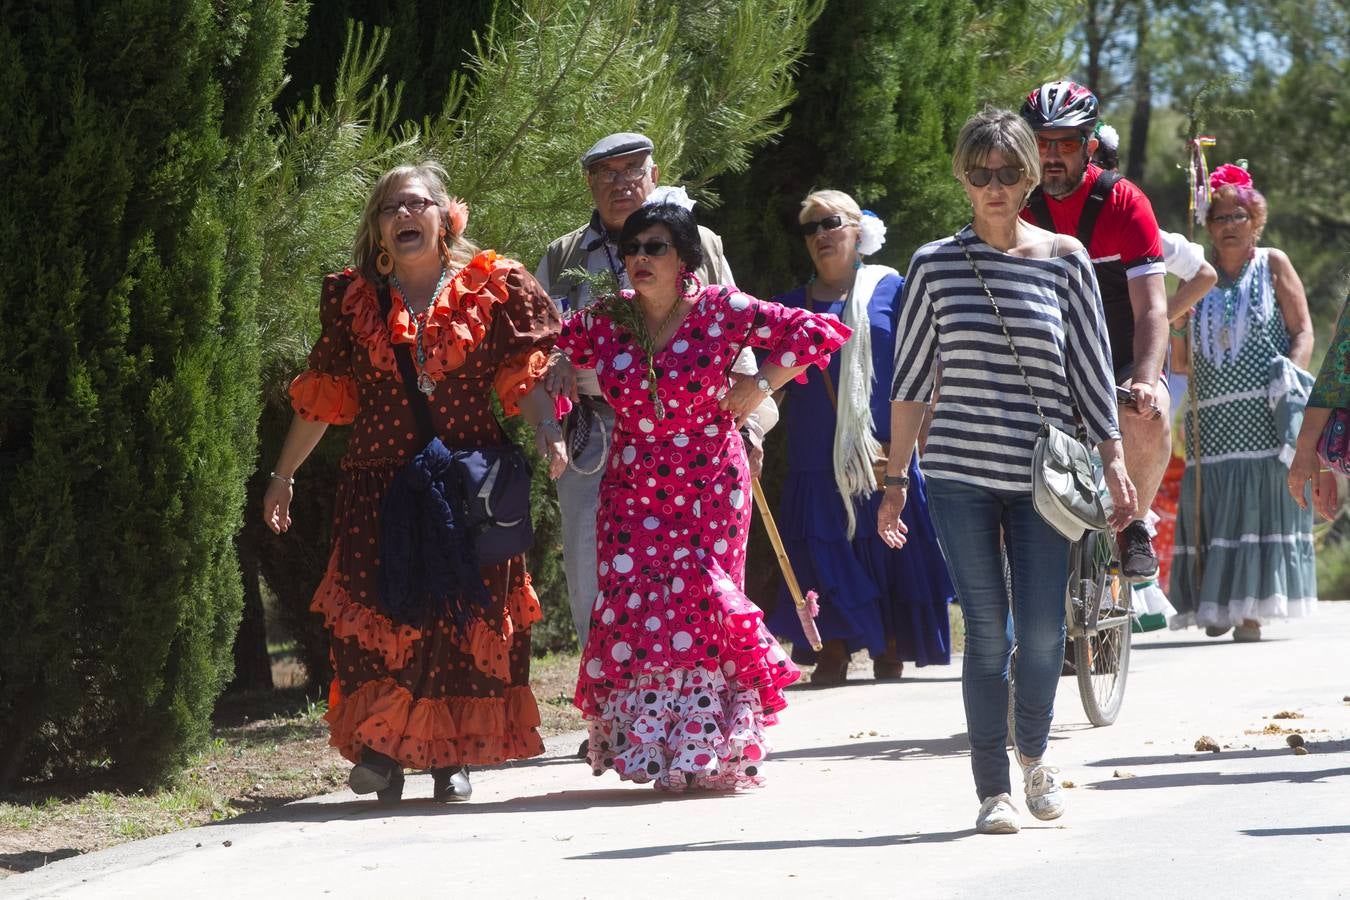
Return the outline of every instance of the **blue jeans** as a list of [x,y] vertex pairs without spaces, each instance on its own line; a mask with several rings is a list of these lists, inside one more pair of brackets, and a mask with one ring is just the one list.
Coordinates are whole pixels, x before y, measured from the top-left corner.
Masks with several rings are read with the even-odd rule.
[[[973,773],[980,800],[1010,791],[1007,739],[1008,673],[1014,626],[1017,650],[1015,723],[1017,747],[1026,758],[1040,758],[1047,746],[1056,690],[1063,665],[1065,644],[1064,613],[1070,543],[1044,522],[1035,510],[1031,494],[993,490],[931,475],[927,481],[931,514],[955,587],[965,622],[966,634],[962,682]],[[1012,577],[1012,618],[1000,550],[1005,541]]]

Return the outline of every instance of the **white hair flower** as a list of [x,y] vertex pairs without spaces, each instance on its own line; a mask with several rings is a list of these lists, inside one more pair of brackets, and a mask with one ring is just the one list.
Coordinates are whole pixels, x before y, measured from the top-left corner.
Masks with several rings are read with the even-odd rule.
[[1097,130],[1096,135],[1102,146],[1110,150],[1118,150],[1119,146],[1119,136],[1117,130],[1113,127],[1107,124],[1102,124]]
[[884,245],[887,229],[885,224],[876,214],[869,210],[863,210],[859,226],[860,236],[858,246],[858,251],[861,256],[867,256],[876,253]]
[[645,201],[644,205],[667,203],[675,204],[688,211],[692,211],[696,201],[689,197],[685,188],[674,186],[656,186]]

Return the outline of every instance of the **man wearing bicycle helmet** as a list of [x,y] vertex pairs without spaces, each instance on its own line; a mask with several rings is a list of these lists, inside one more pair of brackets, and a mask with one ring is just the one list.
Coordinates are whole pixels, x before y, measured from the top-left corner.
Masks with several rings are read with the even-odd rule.
[[1048,230],[1076,236],[1089,252],[1099,284],[1117,382],[1128,389],[1134,401],[1123,406],[1120,422],[1127,471],[1139,494],[1135,517],[1118,536],[1122,574],[1138,580],[1155,576],[1158,563],[1142,518],[1153,501],[1171,453],[1170,400],[1163,374],[1167,337],[1163,252],[1157,222],[1147,197],[1132,183],[1089,162],[1099,143],[1093,133],[1098,117],[1098,98],[1085,87],[1067,80],[1046,83],[1029,93],[1020,113],[1036,133],[1042,171],[1041,185],[1032,192],[1022,213],[1023,218]]

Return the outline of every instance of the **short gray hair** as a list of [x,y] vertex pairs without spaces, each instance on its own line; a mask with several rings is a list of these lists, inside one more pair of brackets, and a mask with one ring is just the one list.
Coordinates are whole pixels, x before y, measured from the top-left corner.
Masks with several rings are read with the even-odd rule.
[[1040,184],[1041,170],[1035,135],[1023,119],[1012,111],[1003,109],[988,109],[973,116],[966,121],[958,137],[952,160],[953,176],[964,182],[966,172],[971,168],[985,165],[991,153],[997,149],[1012,165],[1022,168],[1032,185]]

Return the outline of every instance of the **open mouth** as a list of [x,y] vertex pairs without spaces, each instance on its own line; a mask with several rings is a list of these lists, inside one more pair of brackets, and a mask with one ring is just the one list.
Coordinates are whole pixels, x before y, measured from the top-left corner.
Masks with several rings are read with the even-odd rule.
[[420,229],[410,226],[398,229],[395,234],[395,240],[401,244],[405,244],[413,242],[420,238],[421,234]]

